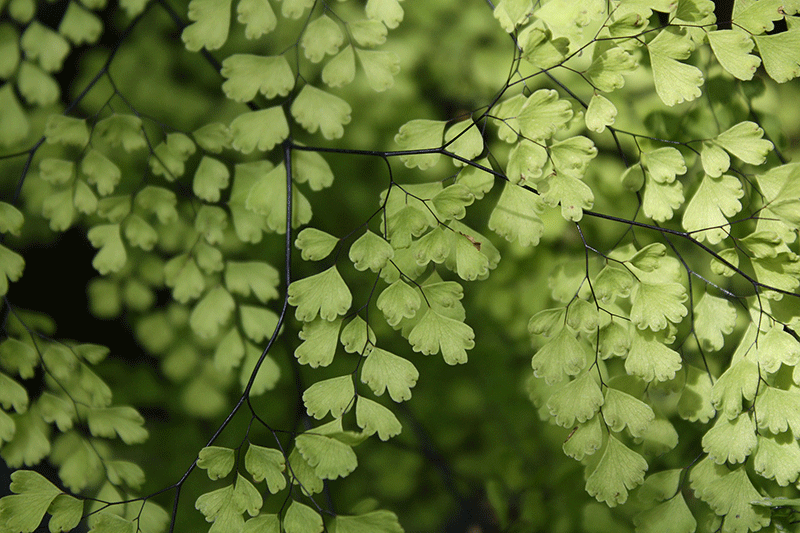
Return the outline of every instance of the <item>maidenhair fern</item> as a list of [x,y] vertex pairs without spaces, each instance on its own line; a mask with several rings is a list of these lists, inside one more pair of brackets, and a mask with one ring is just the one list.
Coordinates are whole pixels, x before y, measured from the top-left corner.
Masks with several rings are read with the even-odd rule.
[[[262,0],[121,1],[119,10],[102,0],[47,3],[15,0],[0,4],[0,155],[5,195],[0,203],[0,295],[4,295],[0,371],[0,455],[12,471],[9,495],[0,499],[0,533],[28,533],[36,530],[155,533],[206,527],[213,533],[390,533],[441,530],[522,531],[785,531],[795,526],[800,470],[800,306],[800,167],[795,163],[797,78],[800,74],[800,3],[775,0],[736,0],[727,21],[709,0],[632,0],[453,2]],[[33,245],[71,230],[85,236],[97,275],[86,288],[94,317],[129,324],[138,368],[120,370],[118,354],[90,338],[96,326],[65,334],[49,316],[25,309],[24,272]]]

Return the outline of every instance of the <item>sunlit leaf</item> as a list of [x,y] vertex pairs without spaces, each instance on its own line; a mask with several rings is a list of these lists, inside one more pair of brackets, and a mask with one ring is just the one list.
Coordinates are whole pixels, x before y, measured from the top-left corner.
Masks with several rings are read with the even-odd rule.
[[344,134],[344,126],[350,122],[352,109],[346,101],[332,94],[328,93],[310,85],[305,85],[295,99],[290,109],[292,115],[298,123],[304,127],[308,132],[313,133],[320,131],[325,139],[338,139]]
[[231,5],[231,0],[190,0],[188,12],[188,18],[193,22],[184,29],[181,36],[188,50],[196,52],[203,48],[210,51],[219,49],[227,41],[230,23]]
[[661,31],[647,46],[650,56],[656,92],[666,105],[671,106],[687,101],[692,101],[701,95],[700,87],[704,81],[703,73],[697,68],[677,60],[687,59],[693,50],[694,46],[686,33],[680,33],[669,28]]

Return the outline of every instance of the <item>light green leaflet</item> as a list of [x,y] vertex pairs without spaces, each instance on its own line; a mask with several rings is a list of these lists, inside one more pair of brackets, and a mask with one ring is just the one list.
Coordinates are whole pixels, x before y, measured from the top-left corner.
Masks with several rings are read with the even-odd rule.
[[378,403],[362,396],[357,399],[356,410],[356,417],[358,426],[362,428],[366,434],[372,434],[377,433],[380,439],[384,441],[399,434],[402,430],[402,426],[395,416],[390,410]]
[[302,258],[307,261],[311,260],[316,261],[323,259],[329,255],[339,242],[339,239],[316,228],[308,227],[300,231],[295,241],[295,246],[301,250]]
[[613,125],[617,114],[617,110],[613,103],[603,96],[595,93],[592,98],[586,111],[585,117],[586,127],[591,130],[601,134],[607,126]]
[[433,354],[441,352],[445,362],[451,365],[467,362],[466,350],[474,348],[474,333],[471,327],[464,323],[440,314],[429,308],[410,332],[408,339],[413,349],[426,355]]
[[389,395],[397,403],[411,399],[411,389],[415,386],[420,374],[410,361],[384,350],[376,347],[369,354],[362,367],[361,376],[361,381],[369,386],[378,397],[388,390]]
[[719,515],[725,515],[730,524],[729,528],[733,531],[739,531],[758,530],[770,523],[768,510],[763,507],[754,507],[751,502],[762,500],[743,467],[730,471],[725,467],[716,464],[709,458],[705,458],[693,467],[690,474],[691,485],[697,495],[704,501]]
[[576,379],[571,381],[551,395],[547,402],[547,407],[557,424],[564,427],[573,427],[576,421],[581,424],[593,417],[604,403],[604,399],[599,386],[590,370],[584,373]]
[[394,251],[389,241],[368,230],[350,246],[349,257],[358,271],[364,271],[368,269],[373,272],[378,272],[386,266],[389,260],[393,259]]
[[278,106],[240,114],[231,122],[230,128],[232,139],[231,146],[247,155],[256,149],[262,151],[271,150],[274,146],[287,138],[289,134],[289,127],[282,107]]
[[[395,138],[395,142],[403,149],[436,149],[441,148],[444,131],[445,122],[420,119],[415,119],[402,126]],[[402,156],[405,165],[410,168],[417,167],[422,171],[436,164],[441,156],[437,153]]]
[[737,78],[743,80],[751,80],[761,62],[761,58],[751,54],[755,43],[747,33],[738,27],[725,30],[712,31],[707,33],[709,43],[720,65]]
[[316,63],[320,62],[326,55],[335,55],[338,51],[339,47],[344,41],[344,35],[336,21],[324,14],[310,22],[306,30],[301,38],[300,45],[304,50],[304,54],[311,62]]
[[374,91],[381,92],[390,89],[394,84],[394,76],[398,74],[400,70],[400,61],[398,56],[394,52],[367,50],[356,48],[355,54],[364,70],[369,85]]
[[671,106],[687,101],[692,101],[701,95],[700,87],[704,81],[702,73],[699,69],[691,65],[677,61],[689,58],[694,46],[686,34],[675,31],[671,28],[666,28],[659,33],[647,46],[650,56],[656,92],[666,105]]
[[544,378],[549,385],[562,381],[565,375],[577,375],[587,364],[589,357],[589,347],[575,337],[568,327],[564,326],[541,348],[535,354],[531,360],[535,376]]
[[302,398],[309,415],[317,419],[323,419],[330,411],[331,417],[338,418],[353,404],[355,393],[351,376],[342,376],[317,382],[310,386],[304,393]]
[[239,102],[246,102],[252,100],[259,92],[270,99],[280,96],[286,96],[294,86],[294,76],[289,64],[284,56],[262,56],[243,54],[234,54],[223,61],[221,74],[229,79],[222,84],[222,89],[229,98]]
[[298,436],[295,441],[298,451],[320,479],[334,479],[347,476],[354,471],[357,466],[357,458],[350,444],[344,442],[336,437],[344,437],[340,418],[325,425],[310,430]]
[[404,17],[404,10],[400,5],[398,0],[367,0],[365,11],[368,18],[377,20],[384,23],[387,28],[392,29],[397,28]]
[[339,315],[345,315],[352,302],[352,297],[348,288],[335,266],[333,266],[318,274],[293,282],[289,288],[289,303],[297,308],[295,314],[298,320],[307,322],[313,320],[318,314],[323,320],[332,321]]
[[310,133],[315,133],[319,130],[325,139],[339,139],[344,133],[344,126],[350,122],[352,109],[348,103],[339,97],[310,85],[305,85],[293,102],[290,109],[292,117]]
[[211,446],[204,448],[200,451],[197,466],[207,471],[209,478],[213,480],[225,477],[229,474],[234,465],[234,450],[229,448]]
[[148,436],[148,431],[143,427],[144,419],[133,407],[122,406],[120,407],[95,408],[88,410],[87,419],[90,432],[96,437],[114,438],[118,436],[127,444],[134,444],[143,442]]
[[278,450],[259,446],[251,443],[245,455],[245,467],[257,483],[265,479],[270,493],[275,494],[285,488],[286,484],[286,479],[282,472],[285,470],[285,461],[283,456]]
[[14,282],[20,279],[24,271],[25,263],[23,257],[0,244],[0,273],[0,295],[4,295],[8,292],[9,282]]
[[209,50],[219,49],[227,40],[230,22],[231,0],[192,0],[189,4],[188,18],[195,22],[186,27],[182,33],[182,38],[188,50],[193,51],[198,51],[202,48]]
[[299,336],[304,342],[297,347],[294,354],[300,364],[307,364],[313,368],[328,366],[333,360],[337,345],[342,319],[329,320],[322,318],[318,318],[310,322],[305,322]]
[[600,502],[604,502],[612,507],[627,502],[628,491],[641,484],[644,479],[644,473],[647,469],[647,463],[642,456],[628,448],[612,435],[609,435],[599,461],[587,479],[586,484],[586,491]]

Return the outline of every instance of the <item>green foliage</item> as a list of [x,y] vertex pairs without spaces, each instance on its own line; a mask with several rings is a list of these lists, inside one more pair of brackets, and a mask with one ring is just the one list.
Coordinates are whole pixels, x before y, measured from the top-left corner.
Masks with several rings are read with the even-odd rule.
[[[0,295],[4,296],[0,350],[0,455],[11,473],[10,495],[0,498],[0,532],[69,531],[159,533],[207,528],[213,533],[397,533],[403,531],[567,531],[708,532],[789,531],[796,527],[800,421],[800,167],[797,163],[800,4],[775,0],[735,0],[729,22],[709,0],[507,0],[484,2],[374,0],[326,3],[309,0],[192,0],[182,7],[140,0],[47,3],[13,0],[0,3],[0,176]],[[75,262],[94,267],[85,302],[54,292],[36,300],[43,253],[52,263],[46,274],[67,286]],[[63,318],[86,308],[98,318],[75,326]],[[73,242],[63,255],[46,244]]]

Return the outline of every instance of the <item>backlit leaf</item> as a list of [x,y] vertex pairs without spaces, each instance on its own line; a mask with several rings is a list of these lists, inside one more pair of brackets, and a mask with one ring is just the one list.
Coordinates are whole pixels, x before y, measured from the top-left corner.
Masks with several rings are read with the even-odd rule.
[[705,293],[695,307],[695,331],[701,343],[703,349],[709,351],[720,351],[724,344],[724,336],[732,333],[736,322],[737,314],[736,309],[732,303],[728,300]]
[[317,419],[322,419],[330,412],[332,417],[339,418],[346,412],[355,400],[355,393],[351,376],[347,375],[316,382],[303,392],[303,400],[307,413]]
[[314,368],[328,366],[333,360],[337,346],[338,337],[341,326],[341,319],[329,320],[318,318],[312,321],[304,323],[303,328],[299,335],[304,342],[295,349],[295,356],[300,364],[307,364]]
[[102,33],[103,27],[103,23],[96,15],[80,6],[78,3],[70,3],[59,25],[59,32],[66,37],[74,44],[78,45],[86,43],[95,43]]
[[224,287],[219,286],[212,289],[197,303],[190,316],[189,322],[192,329],[199,337],[208,339],[218,336],[220,326],[224,325],[228,320],[235,307],[235,303],[229,292]]
[[14,252],[0,244],[0,295],[4,295],[8,292],[9,282],[14,282],[19,280],[23,273],[25,265],[24,257]]
[[546,150],[541,144],[535,143],[526,139],[523,139],[513,147],[509,156],[509,162],[507,168],[507,176],[511,184],[525,184],[526,181],[538,182],[542,175],[542,170],[548,160],[548,155]]
[[751,54],[755,43],[748,34],[737,26],[724,30],[712,31],[707,33],[709,44],[721,66],[738,79],[745,80],[751,80],[761,62],[761,58]]
[[352,82],[355,76],[356,71],[355,54],[352,46],[348,45],[333,58],[328,61],[322,71],[322,79],[324,83],[330,87],[341,87]]
[[399,57],[393,52],[367,50],[356,48],[355,52],[365,72],[368,83],[372,89],[378,92],[384,91],[390,88],[394,85],[394,76],[400,72],[400,64]]
[[577,339],[567,326],[563,326],[560,331],[536,352],[532,359],[532,367],[536,376],[544,378],[549,385],[562,381],[565,374],[573,376],[578,374],[586,366],[590,355],[588,346]]
[[297,183],[308,183],[310,187],[313,191],[319,191],[330,186],[335,178],[329,165],[322,155],[313,151],[306,151],[302,150],[295,152],[293,159],[293,180]]
[[51,504],[62,491],[40,474],[29,470],[18,470],[11,473],[11,480],[10,489],[13,495],[2,498],[0,506],[0,519],[8,530],[29,533],[37,529]]
[[411,318],[415,316],[421,304],[421,299],[418,293],[400,278],[381,292],[377,300],[376,305],[383,313],[389,325],[395,327],[403,318]]
[[277,144],[285,140],[289,134],[289,127],[282,106],[276,106],[261,110],[246,112],[239,115],[231,122],[230,128],[233,148],[245,154],[249,154],[255,149],[262,151],[269,151]]
[[[445,149],[465,159],[470,160],[474,159],[482,153],[484,148],[484,140],[478,128],[472,120],[468,119],[454,124],[447,129],[444,136]],[[455,166],[465,166],[465,163],[456,159],[452,159]]]
[[42,69],[48,72],[57,72],[61,70],[63,62],[70,50],[70,46],[66,39],[48,27],[45,26],[35,19],[27,26],[20,39],[20,46],[29,60],[37,60]]
[[586,72],[587,76],[596,89],[605,92],[611,92],[624,86],[625,80],[622,74],[627,74],[635,70],[638,66],[636,60],[627,51],[620,47],[611,47],[595,57],[590,67]]
[[323,522],[321,516],[311,508],[296,501],[292,502],[287,510],[283,520],[283,527],[287,533],[321,533],[323,530]]
[[529,139],[534,140],[547,139],[560,129],[564,128],[573,115],[572,107],[569,101],[563,99],[559,99],[558,94],[555,90],[541,89],[536,91],[527,98],[517,117],[521,133]]
[[586,456],[591,455],[601,448],[603,441],[604,429],[600,420],[600,415],[596,415],[585,423],[578,424],[565,440],[562,446],[564,453],[568,456],[580,461],[584,459]]
[[142,427],[144,423],[143,417],[132,407],[123,406],[121,407],[114,407],[90,409],[87,416],[88,425],[92,435],[99,437],[113,438],[118,436],[127,444],[135,444],[140,443],[147,439],[148,433],[146,429]]
[[214,480],[226,477],[230,472],[234,465],[234,450],[229,448],[214,446],[209,446],[200,450],[197,465],[200,468],[206,470],[210,479]]
[[378,397],[388,389],[391,399],[397,403],[411,399],[411,390],[415,385],[420,374],[413,364],[407,360],[384,350],[376,347],[369,354],[362,367],[361,376],[361,381],[369,386]]
[[[269,167],[253,168],[253,183],[244,197],[244,206],[248,211],[263,217],[267,228],[274,232],[286,233],[286,225],[287,177],[285,167],[281,164],[266,172]],[[293,201],[292,228],[308,223],[311,218],[311,210],[309,202],[293,184],[292,193]]]
[[285,460],[283,455],[278,449],[267,448],[255,445],[250,443],[247,451],[245,455],[245,467],[257,483],[265,479],[270,493],[275,494],[285,488],[286,484],[286,479],[283,473],[285,469]]
[[352,297],[348,288],[335,266],[332,266],[325,271],[294,282],[289,286],[288,293],[289,304],[296,307],[296,319],[306,322],[311,321],[318,315],[325,320],[331,321],[347,312],[352,302]]
[[19,235],[24,222],[24,216],[17,208],[12,205],[5,202],[0,202],[0,233],[9,233],[13,235]]
[[681,367],[681,355],[664,344],[663,333],[659,334],[646,329],[643,331],[634,331],[630,349],[625,362],[625,369],[630,374],[635,375],[648,382],[655,381],[670,381]]
[[102,275],[112,272],[117,272],[127,263],[127,253],[121,238],[119,223],[94,226],[87,234],[88,238],[94,247],[99,249],[92,263],[95,269]]
[[337,139],[343,136],[344,130],[343,126],[350,122],[352,109],[348,103],[340,98],[310,85],[305,85],[295,99],[290,109],[292,115],[298,123],[310,133],[315,133],[318,129],[325,139]]
[[768,479],[773,479],[781,486],[786,486],[791,483],[795,482],[800,472],[800,446],[791,434],[773,435],[762,433],[757,436],[758,445],[754,454],[754,459],[753,463],[755,472]]
[[221,195],[219,190],[227,188],[229,182],[230,174],[226,166],[218,160],[204,155],[196,171],[193,182],[193,191],[197,197],[208,202],[215,202],[219,201]]
[[800,76],[800,55],[797,51],[800,47],[800,30],[795,28],[790,30],[772,35],[757,35],[753,36],[762,59],[766,71],[769,76],[779,83],[783,83]]
[[650,177],[658,183],[672,183],[677,175],[685,174],[687,170],[682,154],[676,149],[671,147],[664,147],[648,152],[643,152],[641,158],[641,163]]
[[689,57],[694,47],[687,34],[667,28],[661,31],[648,45],[656,92],[666,105],[671,106],[687,101],[692,101],[701,95],[700,87],[704,81],[702,72],[694,66],[678,61]]
[[678,492],[675,496],[635,516],[633,520],[639,533],[658,533],[664,531],[669,531],[675,533],[692,533],[696,530],[697,522],[685,501],[682,493]]
[[764,131],[756,124],[752,122],[746,121],[735,125],[724,132],[718,135],[714,142],[736,157],[745,162],[755,165],[759,165],[764,162],[768,153],[774,148],[770,141],[763,139]]
[[96,124],[94,133],[108,142],[113,146],[122,146],[125,151],[131,152],[148,147],[144,137],[142,129],[143,125],[141,119],[134,115],[121,114],[115,113],[108,117],[101,120]]
[[68,532],[76,528],[83,517],[84,509],[84,502],[67,494],[61,494],[53,500],[47,512],[52,515],[48,523],[48,528],[51,533],[57,533],[61,531]]
[[357,457],[350,446],[334,438],[325,435],[314,433],[313,429],[296,437],[295,443],[301,454],[321,479],[335,479],[349,475],[357,466]]
[[643,211],[645,215],[653,219],[658,222],[663,222],[672,218],[674,211],[681,207],[684,201],[683,188],[681,182],[677,180],[670,183],[660,183],[655,180],[648,174],[646,174],[646,185],[644,193]]
[[394,251],[390,243],[383,238],[368,230],[350,246],[349,257],[358,271],[363,271],[368,269],[373,272],[378,272],[386,266],[387,262],[391,260],[394,255]]
[[[557,424],[564,427],[573,427],[576,422],[583,423],[592,418],[604,403],[603,395],[596,380],[589,371],[571,381],[551,395],[547,402],[547,407]],[[604,408],[604,418],[607,416]]]
[[704,423],[709,421],[717,413],[711,401],[712,382],[707,373],[693,366],[687,365],[685,367],[687,373],[684,390],[682,391],[678,406],[678,412],[682,418],[693,422],[698,420]]
[[389,409],[374,401],[359,395],[356,406],[356,412],[357,424],[368,434],[373,434],[377,432],[380,439],[384,441],[397,435],[401,432],[402,426],[393,413]]
[[540,197],[514,184],[508,182],[504,187],[499,200],[491,214],[488,224],[489,228],[510,241],[518,240],[521,246],[537,246],[544,231],[544,224],[539,216],[544,210],[544,206]]
[[335,528],[336,533],[403,533],[404,531],[398,520],[398,517],[392,512],[384,510],[377,510],[355,516],[337,515],[334,519]]
[[223,91],[231,99],[238,102],[247,102],[253,99],[259,92],[270,99],[280,96],[286,96],[294,86],[294,75],[288,62],[284,56],[262,56],[247,54],[233,54],[223,61],[221,72],[222,76],[229,79],[222,84]]
[[51,115],[48,119],[45,128],[45,136],[48,143],[58,143],[83,147],[89,142],[89,131],[85,120],[77,118],[60,115]]
[[398,27],[404,16],[403,8],[399,5],[399,0],[367,0],[365,11],[368,18],[381,21],[385,24],[387,28],[392,29]]
[[277,19],[273,10],[268,0],[239,0],[237,6],[238,22],[245,25],[245,35],[247,39],[256,39],[267,33],[273,31],[277,25]]
[[603,417],[612,431],[619,432],[627,427],[632,437],[641,437],[655,418],[653,410],[649,405],[625,392],[610,387],[606,389],[605,400],[603,407]]
[[749,359],[743,358],[730,366],[714,383],[711,393],[711,399],[715,408],[723,412],[728,419],[732,419],[738,416],[742,411],[742,398],[750,402],[755,398],[759,378],[757,365]]
[[302,258],[307,261],[318,261],[327,257],[340,241],[337,238],[316,228],[308,227],[300,231],[295,241],[295,246],[300,249]]
[[187,26],[183,31],[181,37],[189,51],[196,52],[204,48],[209,51],[219,49],[227,41],[230,23],[231,5],[231,0],[190,0],[188,12],[188,18],[195,23]]
[[767,429],[775,435],[791,430],[792,434],[797,434],[800,430],[800,392],[796,389],[784,390],[766,386],[760,390],[755,403],[755,411],[757,415],[757,422],[759,429]]
[[348,28],[353,39],[360,45],[366,47],[372,47],[384,44],[388,31],[386,26],[379,21],[375,20],[360,20],[348,23]]
[[12,88],[12,84],[6,83],[0,89],[0,120],[5,125],[0,130],[0,143],[4,146],[11,146],[16,144],[23,140],[28,134],[30,127],[28,120]]
[[539,185],[539,189],[543,202],[552,207],[560,205],[562,217],[566,220],[576,222],[580,221],[583,216],[583,211],[592,208],[594,201],[594,195],[590,187],[578,178],[566,173],[554,173],[545,178]]
[[307,28],[300,40],[300,44],[304,51],[305,56],[313,63],[318,63],[327,55],[335,55],[338,51],[339,47],[344,41],[344,35],[340,29],[339,24],[325,14],[323,14],[309,23]]
[[243,305],[239,307],[242,328],[246,336],[256,343],[261,342],[266,338],[270,338],[274,332],[278,321],[278,317],[272,310],[255,306]]
[[643,482],[644,478],[644,473],[647,469],[647,463],[642,456],[628,448],[613,436],[610,434],[600,460],[586,482],[586,490],[590,495],[612,507],[627,502],[628,492]]
[[441,352],[446,363],[452,365],[467,362],[467,357],[466,351],[474,347],[474,333],[471,327],[464,323],[439,314],[431,308],[427,309],[408,337],[409,342],[414,350],[427,355]]
[[[437,149],[442,147],[445,122],[422,119],[415,119],[403,125],[394,139],[401,149],[417,150],[424,149]],[[437,163],[440,157],[439,153],[424,154],[401,156],[406,166],[410,168],[418,167],[421,171],[431,167]]]
[[617,109],[608,99],[601,95],[595,93],[592,98],[586,111],[585,118],[586,127],[591,130],[601,134],[607,126],[613,125],[617,114]]

